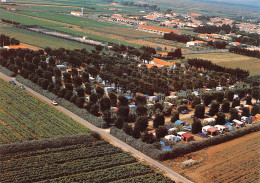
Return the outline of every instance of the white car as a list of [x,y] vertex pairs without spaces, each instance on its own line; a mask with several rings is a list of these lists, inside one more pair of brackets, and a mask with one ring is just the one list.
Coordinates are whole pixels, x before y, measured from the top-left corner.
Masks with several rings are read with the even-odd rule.
[[57,106],[58,104],[54,99],[51,103],[52,105]]

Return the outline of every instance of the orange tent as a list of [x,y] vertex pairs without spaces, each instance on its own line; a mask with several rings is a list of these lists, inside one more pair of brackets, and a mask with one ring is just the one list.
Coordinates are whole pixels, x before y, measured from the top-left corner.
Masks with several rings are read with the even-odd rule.
[[260,114],[256,114],[255,116],[259,121],[260,119]]

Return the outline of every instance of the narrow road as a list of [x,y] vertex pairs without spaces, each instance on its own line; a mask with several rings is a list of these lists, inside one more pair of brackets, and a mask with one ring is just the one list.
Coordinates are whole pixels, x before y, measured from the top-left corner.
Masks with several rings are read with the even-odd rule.
[[[108,139],[108,140],[113,142],[113,144],[118,146],[119,147],[132,153],[141,159],[145,160],[146,161],[157,168],[161,169],[163,171],[170,177],[175,180],[177,180],[181,181],[185,183],[192,183],[192,182],[175,172],[158,162],[146,155],[142,153],[125,143],[120,140],[109,134],[103,130],[95,126],[66,109],[60,106],[55,106],[55,108],[56,108],[74,119],[90,129],[91,130],[96,132],[100,134],[103,138]],[[25,86],[25,90],[35,96],[39,98],[49,104],[51,103],[51,100],[45,97],[31,89]],[[17,85],[18,85],[22,84],[18,82],[13,78],[8,76],[0,72],[0,77],[1,77],[6,80],[13,80],[15,81]]]

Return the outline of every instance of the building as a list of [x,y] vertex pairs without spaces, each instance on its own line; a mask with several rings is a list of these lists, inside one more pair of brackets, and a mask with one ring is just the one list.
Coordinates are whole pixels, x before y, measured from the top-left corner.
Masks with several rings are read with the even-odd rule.
[[28,49],[28,48],[22,45],[11,45],[9,46],[4,46],[2,47],[9,50],[10,49]]
[[178,35],[181,35],[181,32],[177,30],[175,30],[164,28],[152,26],[144,25],[140,25],[142,26],[138,26],[138,30],[146,32],[158,34],[163,35],[166,33],[171,33],[171,32]]
[[192,141],[194,140],[194,136],[192,136],[192,135],[188,133],[184,133],[182,136],[183,141],[187,142]]
[[7,7],[7,10],[14,11],[16,11],[16,8],[12,7]]
[[81,17],[83,16],[83,13],[82,12],[72,11],[71,10],[71,15]]
[[197,46],[205,46],[207,43],[203,41],[191,41],[186,43],[186,47]]
[[1,0],[1,2],[6,3],[10,3],[12,1],[8,0]]

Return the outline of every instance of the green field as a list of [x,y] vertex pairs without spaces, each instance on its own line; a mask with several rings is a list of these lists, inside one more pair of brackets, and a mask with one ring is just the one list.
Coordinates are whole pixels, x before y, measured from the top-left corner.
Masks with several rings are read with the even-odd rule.
[[229,52],[225,53],[215,53],[195,54],[191,54],[183,55],[187,58],[199,58],[212,61],[214,63],[218,64],[218,65],[230,68],[238,68],[242,69],[247,70],[249,71],[251,76],[260,74],[260,61],[258,58],[250,57],[232,53],[227,53]]
[[6,27],[0,26],[0,32],[4,32],[4,34],[9,36],[11,37],[15,37],[21,41],[23,43],[29,44],[37,47],[44,48],[47,46],[54,48],[59,48],[61,47],[69,49],[78,49],[85,48],[88,50],[92,50],[95,48],[92,46],[83,44],[72,41],[67,40],[59,38],[38,33],[26,30],[22,30],[14,27]]
[[[171,183],[173,181],[159,173],[156,173],[149,165],[139,162],[136,158],[103,140],[96,139],[91,136],[78,136],[78,139],[74,140],[76,136],[57,139],[48,139],[48,142],[39,141],[36,143],[31,143],[26,145],[27,148],[21,148],[26,143],[22,143],[17,147],[16,145],[5,146],[0,147],[1,148],[6,148],[0,151],[0,182],[166,182]],[[61,140],[64,145],[56,145],[61,143]],[[72,138],[73,143],[70,142]]]
[[16,86],[14,86],[5,81],[0,78],[0,144],[25,141],[29,140],[56,137],[67,135],[82,134],[89,134],[89,129],[88,129],[64,114],[55,109],[51,106],[32,96],[27,93],[26,91],[22,90]]

